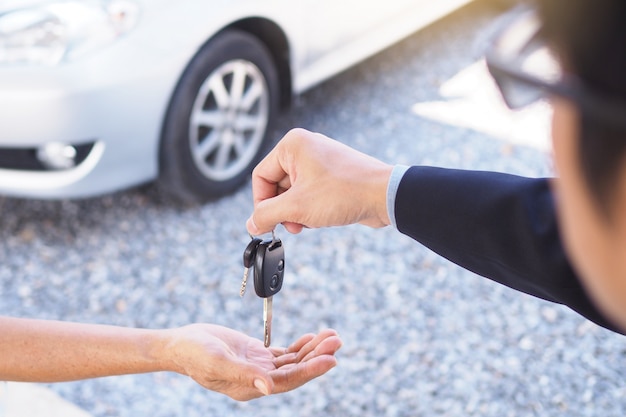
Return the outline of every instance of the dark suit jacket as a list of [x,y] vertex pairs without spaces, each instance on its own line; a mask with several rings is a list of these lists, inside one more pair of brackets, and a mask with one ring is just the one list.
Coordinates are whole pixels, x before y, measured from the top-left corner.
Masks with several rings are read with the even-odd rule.
[[549,178],[535,179],[491,172],[469,171],[417,166],[410,168],[402,178],[396,195],[395,208],[396,223],[399,230],[449,260],[469,270],[507,286],[543,299],[566,305],[597,324],[617,332],[624,333],[605,318],[592,303],[567,258],[559,235],[553,196],[549,188]]

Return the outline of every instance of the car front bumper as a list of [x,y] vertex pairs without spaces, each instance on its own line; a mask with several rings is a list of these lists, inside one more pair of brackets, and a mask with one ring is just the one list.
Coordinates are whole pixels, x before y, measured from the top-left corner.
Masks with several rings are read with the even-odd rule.
[[[155,179],[158,173],[159,142],[162,125],[172,92],[187,62],[195,50],[195,45],[187,45],[187,49],[154,39],[153,32],[137,30],[133,35],[119,40],[115,44],[75,62],[64,63],[53,67],[0,67],[0,195],[35,198],[77,198],[94,196],[126,188]],[[69,145],[85,145],[91,149],[76,166],[66,169],[52,170],[33,167],[30,162],[22,166],[12,155],[18,154],[31,158],[36,163],[35,151],[45,145],[54,142]]]
[[16,150],[33,151],[48,143],[55,142],[71,145],[93,144],[86,158],[73,168],[57,170],[32,169],[14,164],[0,168],[0,194],[15,196],[46,198],[65,198],[86,197],[112,191],[150,180],[156,176],[158,168],[158,144],[162,120],[169,93],[153,87],[159,82],[151,77],[135,77],[129,72],[100,69],[86,73],[84,67],[66,67],[25,71],[2,71],[0,79],[0,149],[5,151]]

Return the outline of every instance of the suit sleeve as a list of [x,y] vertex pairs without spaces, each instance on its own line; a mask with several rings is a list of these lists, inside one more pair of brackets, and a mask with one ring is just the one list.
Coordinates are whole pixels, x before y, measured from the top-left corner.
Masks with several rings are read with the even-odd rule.
[[519,291],[550,301],[565,305],[592,321],[613,331],[624,333],[606,319],[592,303],[567,259],[560,237],[556,219],[554,199],[549,186],[549,179],[534,179],[492,172],[470,171],[414,166],[405,173],[398,186],[395,202],[395,216],[398,230],[414,239],[440,255],[468,270]]

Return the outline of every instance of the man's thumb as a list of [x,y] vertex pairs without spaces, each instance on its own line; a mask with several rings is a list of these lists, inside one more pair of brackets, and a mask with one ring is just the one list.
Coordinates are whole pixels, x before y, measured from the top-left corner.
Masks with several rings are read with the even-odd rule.
[[289,191],[279,195],[262,201],[257,204],[252,214],[246,222],[246,227],[249,233],[253,236],[257,236],[262,234],[271,232],[279,224],[283,224],[288,231],[292,233],[298,233],[303,229],[301,224],[290,222],[288,214],[291,207],[289,196]]

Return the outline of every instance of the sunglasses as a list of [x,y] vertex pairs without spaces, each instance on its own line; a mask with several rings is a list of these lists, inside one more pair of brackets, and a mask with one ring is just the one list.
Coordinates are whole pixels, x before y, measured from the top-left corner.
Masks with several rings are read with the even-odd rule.
[[602,122],[620,128],[626,129],[626,101],[617,100],[595,91],[586,85],[577,77],[564,71],[558,58],[542,38],[540,19],[534,11],[525,11],[517,20],[500,32],[486,54],[486,61],[488,69],[494,79],[507,106],[512,109],[524,107],[540,99],[552,96],[564,98],[576,104],[581,112]]

